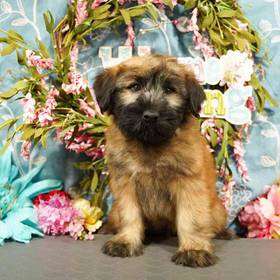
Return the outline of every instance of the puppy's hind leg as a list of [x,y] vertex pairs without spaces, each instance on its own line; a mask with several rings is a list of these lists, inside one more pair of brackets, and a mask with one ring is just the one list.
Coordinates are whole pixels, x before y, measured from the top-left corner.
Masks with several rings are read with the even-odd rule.
[[214,238],[216,239],[227,240],[238,239],[239,237],[232,231],[226,228],[227,220],[227,216],[226,211],[221,202],[218,198],[217,198],[216,202],[212,208],[211,215],[212,213],[213,221],[213,225],[215,228],[215,230],[216,234]]
[[119,225],[118,233],[112,237],[112,239],[106,242],[103,247],[103,252],[108,255],[122,257],[137,256],[143,254],[143,247],[142,242],[144,233],[144,229],[142,220],[141,211],[138,204],[136,195],[135,190],[127,181],[127,185],[122,186],[122,191],[118,193],[114,193],[115,197],[115,211],[119,211],[120,224]]

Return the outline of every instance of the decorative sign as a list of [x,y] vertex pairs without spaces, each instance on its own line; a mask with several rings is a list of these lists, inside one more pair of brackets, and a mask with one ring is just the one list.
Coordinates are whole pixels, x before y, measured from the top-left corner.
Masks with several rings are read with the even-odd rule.
[[232,88],[228,89],[224,94],[218,90],[205,90],[206,97],[206,101],[203,103],[202,108],[200,115],[203,118],[212,118],[212,117],[224,119],[231,123],[235,125],[242,125],[251,122],[251,112],[246,106],[246,102],[248,97],[252,96],[252,86],[244,86],[246,87],[236,88],[237,89]]
[[[246,106],[246,102],[248,97],[252,96],[252,86],[242,86],[244,87],[230,88],[224,93],[218,90],[205,90],[206,97],[206,101],[203,103],[200,115],[203,118],[222,118],[235,125],[240,125],[248,123],[251,121],[251,111]],[[201,84],[217,85],[223,77],[224,73],[223,66],[219,58],[212,57],[205,61],[199,57],[195,58],[191,57],[181,57],[177,58],[178,62],[186,65],[192,69],[198,80]],[[133,54],[131,46],[118,46],[118,57],[116,58],[112,57],[112,47],[107,46],[99,47],[99,56],[102,62],[103,67],[106,68],[116,65],[132,57]],[[151,53],[151,48],[148,46],[138,46],[137,51],[138,56],[143,56]]]
[[[99,56],[101,59],[103,67],[106,68],[114,66],[132,57],[132,47],[128,46],[119,46],[118,49],[118,57],[113,59],[112,54],[112,47],[107,46],[103,46],[99,48]],[[147,55],[151,53],[151,48],[148,46],[140,46],[137,48],[137,52],[138,56],[142,56]]]

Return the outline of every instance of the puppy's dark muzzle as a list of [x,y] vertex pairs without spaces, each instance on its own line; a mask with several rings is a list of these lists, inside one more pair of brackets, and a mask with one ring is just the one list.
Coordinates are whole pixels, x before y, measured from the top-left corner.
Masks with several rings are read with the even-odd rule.
[[147,123],[155,123],[158,119],[159,117],[159,113],[155,111],[146,110],[146,112],[145,110],[142,116],[143,121]]

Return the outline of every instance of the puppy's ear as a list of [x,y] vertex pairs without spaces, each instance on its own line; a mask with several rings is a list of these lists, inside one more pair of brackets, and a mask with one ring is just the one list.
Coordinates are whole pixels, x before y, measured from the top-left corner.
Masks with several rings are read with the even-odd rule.
[[112,113],[113,105],[113,98],[114,92],[116,88],[117,72],[118,74],[117,68],[112,68],[106,69],[96,77],[93,87],[97,100],[102,112],[105,112]]
[[202,102],[204,101],[206,97],[204,91],[202,87],[195,78],[195,77],[191,75],[191,76],[188,75],[186,79],[186,88],[188,96],[187,99],[187,106],[188,111],[192,113],[195,117],[199,117],[199,113],[201,109]]

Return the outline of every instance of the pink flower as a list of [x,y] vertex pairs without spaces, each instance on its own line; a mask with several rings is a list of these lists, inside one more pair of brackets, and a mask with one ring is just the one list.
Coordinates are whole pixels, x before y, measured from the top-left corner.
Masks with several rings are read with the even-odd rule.
[[248,173],[248,169],[245,162],[244,158],[245,150],[243,144],[241,140],[238,139],[233,141],[233,151],[235,158],[237,166],[238,171],[243,181],[246,182],[250,180]]
[[250,111],[254,111],[256,110],[256,106],[254,98],[251,96],[249,96],[246,102],[246,106]]
[[27,141],[25,141],[22,143],[21,150],[21,156],[26,160],[28,160],[30,158],[30,154],[31,142]]
[[81,111],[85,113],[88,117],[95,117],[96,113],[94,109],[91,107],[90,107],[88,103],[81,99],[79,99],[80,107],[79,107]]
[[84,232],[84,219],[82,218],[76,218],[69,224],[68,228],[70,236],[74,238],[76,240],[81,239],[82,236]]
[[270,188],[268,192],[255,200],[246,205],[242,210],[239,215],[239,220],[242,225],[247,227],[248,231],[247,236],[253,238],[280,238],[280,189],[279,185],[273,184]]
[[[199,31],[199,28],[197,23],[198,19],[198,10],[196,7],[192,12],[192,16],[190,20],[186,22],[188,24],[185,28],[184,23],[183,21],[183,26],[180,25],[180,21],[176,21],[174,22],[177,27],[178,30],[182,32],[193,32],[193,41],[195,45],[195,49],[200,50],[202,53],[205,59],[211,57],[215,54],[214,49],[212,45],[210,45],[208,38],[204,37]],[[174,1],[173,6],[176,2],[177,5],[177,1]]]
[[67,148],[68,150],[73,151],[78,154],[86,152],[86,150],[88,150],[92,145],[89,143],[82,142],[80,143],[73,142],[71,143],[67,146]]
[[252,238],[271,238],[270,232],[269,231],[269,227],[270,225],[269,220],[264,217],[261,211],[259,200],[254,201],[256,202],[251,202],[246,206],[244,208],[240,213],[239,216],[239,220],[241,224],[248,227],[248,232],[247,237]]
[[47,109],[43,109],[39,112],[38,117],[38,119],[40,123],[41,126],[43,127],[47,126],[51,124],[53,120],[53,117],[51,115],[51,111]]
[[236,185],[236,183],[231,177],[230,179],[226,179],[226,183],[224,185],[222,189],[222,202],[226,210],[230,209],[232,201],[233,193],[234,189]]
[[32,97],[31,93],[30,92],[25,95],[26,96],[22,99],[21,104],[22,106],[23,104],[23,109],[24,113],[23,114],[23,118],[25,122],[25,123],[29,124],[33,123],[36,119],[35,106],[36,102],[35,101]]
[[87,1],[83,0],[77,0],[76,12],[76,16],[75,20],[76,26],[80,24],[88,17],[87,6]]
[[207,140],[207,141],[211,143],[211,136],[209,130],[212,130],[215,134],[216,132],[217,138],[217,143],[221,143],[223,138],[223,128],[219,128],[215,126],[215,122],[214,119],[206,119],[206,120],[202,122],[201,127],[201,133]]
[[53,120],[52,113],[52,111],[56,108],[57,104],[56,100],[54,99],[59,95],[59,91],[56,88],[52,87],[51,88],[48,93],[47,96],[45,107],[40,110],[38,114],[38,118],[41,126],[47,126],[51,124]]
[[94,9],[98,7],[103,3],[109,0],[94,0],[91,8]]
[[34,200],[34,204],[36,211],[37,209],[38,221],[39,225],[42,229],[45,234],[52,235],[58,235],[65,234],[69,233],[69,227],[72,222],[79,218],[79,212],[73,207],[69,196],[65,192],[61,191],[55,191],[48,194],[40,195]]
[[43,69],[49,70],[53,69],[53,64],[52,59],[48,58],[47,59],[43,59],[38,55],[36,55],[34,51],[30,50],[26,50],[27,65],[32,66],[38,67],[40,70]]
[[78,60],[78,49],[77,42],[73,47],[70,52],[70,59],[71,63],[70,70],[73,71],[76,69],[76,65]]
[[127,39],[125,43],[126,46],[133,46],[134,44],[135,38],[135,34],[132,24],[130,24],[129,26],[128,24],[126,31],[128,35]]
[[67,94],[71,94],[78,95],[85,90],[88,86],[88,84],[86,80],[82,78],[82,76],[79,72],[75,71],[72,71],[68,73],[68,77],[70,82],[70,84],[62,84],[62,88]]
[[95,147],[96,143],[96,139],[90,135],[83,131],[88,128],[89,128],[89,124],[84,124],[86,125],[81,126],[78,131],[80,134],[73,138],[72,136],[73,136],[74,129],[71,130],[66,133],[62,136],[59,135],[62,132],[59,130],[57,130],[58,137],[57,138],[65,143],[67,149],[72,151],[78,154],[83,153],[84,153],[88,156],[94,158],[100,158],[104,156],[104,148],[100,147],[99,149]]
[[272,185],[268,193],[267,197],[269,201],[273,204],[275,214],[278,215],[280,215],[280,187],[278,185],[274,184],[275,185]]
[[104,151],[100,148],[99,148],[94,147],[90,149],[85,152],[86,155],[93,158],[94,160],[97,159],[102,158],[104,155]]
[[85,234],[85,239],[89,240],[93,240],[94,238],[94,236],[92,232],[89,232],[86,236]]

